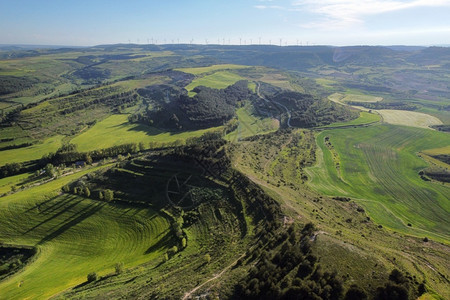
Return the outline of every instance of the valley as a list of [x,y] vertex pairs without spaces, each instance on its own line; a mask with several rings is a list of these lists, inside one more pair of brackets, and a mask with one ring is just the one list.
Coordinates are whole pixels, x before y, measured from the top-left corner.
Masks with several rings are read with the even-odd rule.
[[450,227],[449,142],[450,108],[448,82],[449,48],[403,51],[380,47],[273,46],[169,45],[116,44],[76,49],[0,50],[0,248],[5,254],[0,266],[0,299],[192,299],[199,297],[234,299],[319,299],[348,299],[356,291],[372,300],[394,290],[410,299],[446,299],[450,297],[449,282]]

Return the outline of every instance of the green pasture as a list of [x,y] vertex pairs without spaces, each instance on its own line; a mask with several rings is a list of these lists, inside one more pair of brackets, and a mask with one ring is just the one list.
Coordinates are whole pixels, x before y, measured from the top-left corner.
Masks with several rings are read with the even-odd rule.
[[381,119],[380,115],[378,114],[361,111],[360,116],[356,119],[346,122],[338,122],[330,124],[323,127],[335,127],[354,126],[368,124],[379,122]]
[[34,173],[23,173],[18,175],[2,178],[0,180],[0,195],[8,192],[11,191],[11,188],[22,182]]
[[101,275],[114,272],[114,265],[119,262],[123,262],[127,268],[162,256],[164,244],[171,240],[170,223],[166,219],[150,209],[129,207],[92,200],[71,195],[59,194],[59,187],[95,169],[91,169],[58,179],[36,187],[1,198],[0,205],[0,241],[10,244],[36,246],[39,250],[34,260],[26,266],[24,270],[8,278],[0,283],[0,299],[45,299],[69,287],[85,282],[87,274],[94,271]]
[[138,143],[143,142],[147,148],[150,142],[154,142],[158,144],[174,142],[178,140],[184,142],[187,138],[200,136],[206,132],[217,129],[218,128],[211,128],[202,130],[179,132],[169,132],[141,124],[132,124],[128,122],[128,115],[124,114],[120,115],[113,115],[96,124],[91,128],[71,140],[71,143],[78,145],[78,151],[83,152],[115,146],[128,143]]
[[[427,167],[426,162],[418,157],[417,153],[427,149],[444,147],[450,145],[450,136],[445,133],[410,127],[387,125],[379,125],[366,128],[358,128],[327,130],[317,135],[318,150],[317,155],[317,164],[307,170],[310,176],[310,186],[316,190],[330,196],[345,196],[353,198],[366,209],[372,218],[377,222],[393,229],[418,236],[427,236],[448,243],[450,239],[448,228],[450,228],[450,187],[436,182],[422,180],[417,172]],[[332,152],[325,144],[325,137],[329,137],[333,150]],[[338,166],[333,156],[333,152],[337,152]]]
[[186,68],[182,68],[176,69],[174,70],[189,73],[195,75],[199,75],[205,73],[215,72],[221,70],[225,70],[242,69],[249,68],[249,66],[230,64],[222,64],[218,65],[214,65],[206,67]]
[[262,118],[254,116],[251,110],[251,105],[246,105],[245,107],[239,108],[236,112],[238,119],[239,124],[236,130],[227,134],[225,137],[227,140],[236,142],[240,139],[259,134],[262,134],[271,132],[276,131],[279,127],[278,121],[274,119],[268,118]]
[[217,89],[223,89],[235,83],[240,80],[245,79],[237,74],[232,73],[228,71],[219,71],[209,75],[208,75],[194,79],[190,84],[185,87],[189,92],[189,96],[194,97],[195,93],[191,91],[198,86],[204,86]]
[[17,149],[13,149],[1,151],[0,162],[0,167],[8,163],[19,163],[27,161],[39,159],[43,156],[51,152],[56,152],[57,149],[61,147],[62,143],[63,136],[59,135],[47,139],[41,143],[35,144],[31,146]]

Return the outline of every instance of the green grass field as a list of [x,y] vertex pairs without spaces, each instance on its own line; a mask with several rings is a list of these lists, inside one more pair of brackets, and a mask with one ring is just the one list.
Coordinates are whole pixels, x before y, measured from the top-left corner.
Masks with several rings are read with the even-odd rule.
[[370,124],[376,122],[380,122],[381,118],[379,114],[371,113],[362,111],[357,119],[346,122],[339,122],[333,123],[323,127],[335,127],[354,126],[359,125]]
[[[450,187],[439,183],[423,181],[417,173],[428,165],[416,153],[427,149],[447,146],[450,142],[449,134],[417,128],[387,125],[380,125],[367,128],[355,128],[324,131],[317,136],[317,141],[319,148],[317,153],[318,161],[316,165],[308,170],[311,179],[310,186],[326,195],[352,197],[367,210],[372,218],[377,222],[393,229],[418,236],[427,236],[448,243],[450,239],[448,229],[450,225]],[[334,149],[338,153],[339,165],[333,160],[332,153],[325,145],[324,139],[327,135]]]
[[219,65],[214,65],[206,67],[187,68],[183,68],[175,69],[177,71],[181,71],[187,73],[189,73],[195,75],[199,75],[205,73],[213,72],[221,70],[225,70],[242,69],[249,68],[249,66],[240,65],[228,64],[221,64]]
[[210,75],[206,75],[206,76],[194,79],[190,84],[185,87],[189,92],[189,96],[194,97],[195,93],[191,91],[198,86],[204,86],[217,89],[222,89],[227,87],[235,83],[240,80],[245,79],[237,74],[232,73],[228,71],[219,71]]
[[62,185],[95,169],[91,169],[58,179],[46,184],[7,196],[0,201],[0,241],[7,243],[34,246],[38,246],[38,253],[35,259],[22,271],[0,283],[0,299],[45,299],[69,287],[85,282],[87,274],[94,271],[101,275],[112,273],[117,262],[123,262],[127,268],[161,256],[165,249],[160,248],[158,242],[165,244],[170,237],[170,223],[166,219],[150,209],[136,208],[101,202],[70,195],[59,195],[59,190]]
[[236,112],[238,118],[239,124],[237,129],[230,133],[225,136],[225,139],[235,142],[242,138],[244,138],[255,135],[267,133],[275,131],[279,128],[279,123],[277,120],[269,118],[262,118],[256,117],[252,114],[250,105],[246,105],[245,107],[239,108]]
[[18,163],[42,158],[42,156],[51,152],[55,152],[62,144],[63,136],[58,135],[53,137],[49,138],[43,142],[27,147],[16,149],[6,150],[1,152],[0,161],[0,166],[10,163],[16,162]]
[[190,137],[197,137],[208,131],[215,130],[216,128],[201,130],[172,133],[141,124],[132,124],[128,123],[128,115],[123,114],[121,115],[113,115],[96,124],[91,128],[71,140],[71,143],[78,145],[78,151],[82,152],[111,147],[117,145],[129,143],[138,143],[143,142],[147,148],[150,141],[158,144],[172,142],[179,140],[183,142]]

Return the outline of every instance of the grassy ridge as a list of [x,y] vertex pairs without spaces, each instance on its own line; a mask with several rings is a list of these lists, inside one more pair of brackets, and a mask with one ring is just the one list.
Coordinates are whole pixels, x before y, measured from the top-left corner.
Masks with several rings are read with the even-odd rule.
[[166,219],[149,209],[126,207],[87,199],[71,195],[59,195],[54,191],[64,184],[89,171],[83,171],[22,192],[5,197],[0,204],[0,240],[9,243],[38,246],[39,250],[37,257],[25,270],[0,283],[1,299],[46,298],[68,287],[84,282],[88,273],[94,271],[104,274],[112,271],[116,262],[124,262],[127,267],[139,264],[159,256],[164,249],[159,249],[159,241],[166,241],[171,226]]
[[80,152],[90,151],[92,150],[111,147],[115,145],[130,143],[136,143],[143,142],[147,147],[149,142],[163,143],[172,142],[179,140],[183,141],[190,137],[197,137],[210,130],[218,129],[216,128],[202,130],[173,133],[165,131],[152,127],[141,124],[132,124],[128,123],[128,115],[122,114],[124,115],[113,115],[98,123],[88,130],[87,131],[72,139],[71,142],[77,145]]
[[[415,154],[425,149],[442,147],[450,143],[450,137],[443,133],[416,128],[412,128],[387,125],[381,125],[368,128],[356,128],[325,131],[317,136],[317,142],[319,146],[317,165],[308,170],[311,178],[310,185],[317,190],[328,195],[350,196],[359,199],[359,203],[367,209],[375,221],[397,230],[420,236],[428,236],[446,242],[450,240],[448,232],[450,211],[450,205],[448,197],[450,193],[450,187],[432,182],[428,182],[421,180],[417,172],[426,167],[426,163]],[[328,147],[324,140],[327,135],[333,148]]]

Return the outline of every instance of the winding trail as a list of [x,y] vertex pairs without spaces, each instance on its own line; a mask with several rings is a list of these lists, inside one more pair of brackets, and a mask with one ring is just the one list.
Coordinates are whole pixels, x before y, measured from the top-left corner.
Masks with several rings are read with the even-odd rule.
[[185,300],[190,299],[195,292],[210,282],[219,278],[227,271],[236,264],[239,260],[245,256],[245,253],[238,258],[229,265],[223,269],[220,273],[218,273],[206,281],[201,284],[197,286],[193,289],[185,293],[182,299],[183,300]]
[[[290,129],[292,126],[290,125],[290,121],[292,116],[288,108],[284,105],[278,102],[273,100],[269,100],[261,96],[260,91],[260,84],[258,81],[256,92],[259,98],[267,102],[272,102],[279,106],[283,107],[285,109],[288,116],[287,123],[287,125]],[[281,124],[281,119],[280,122]]]

